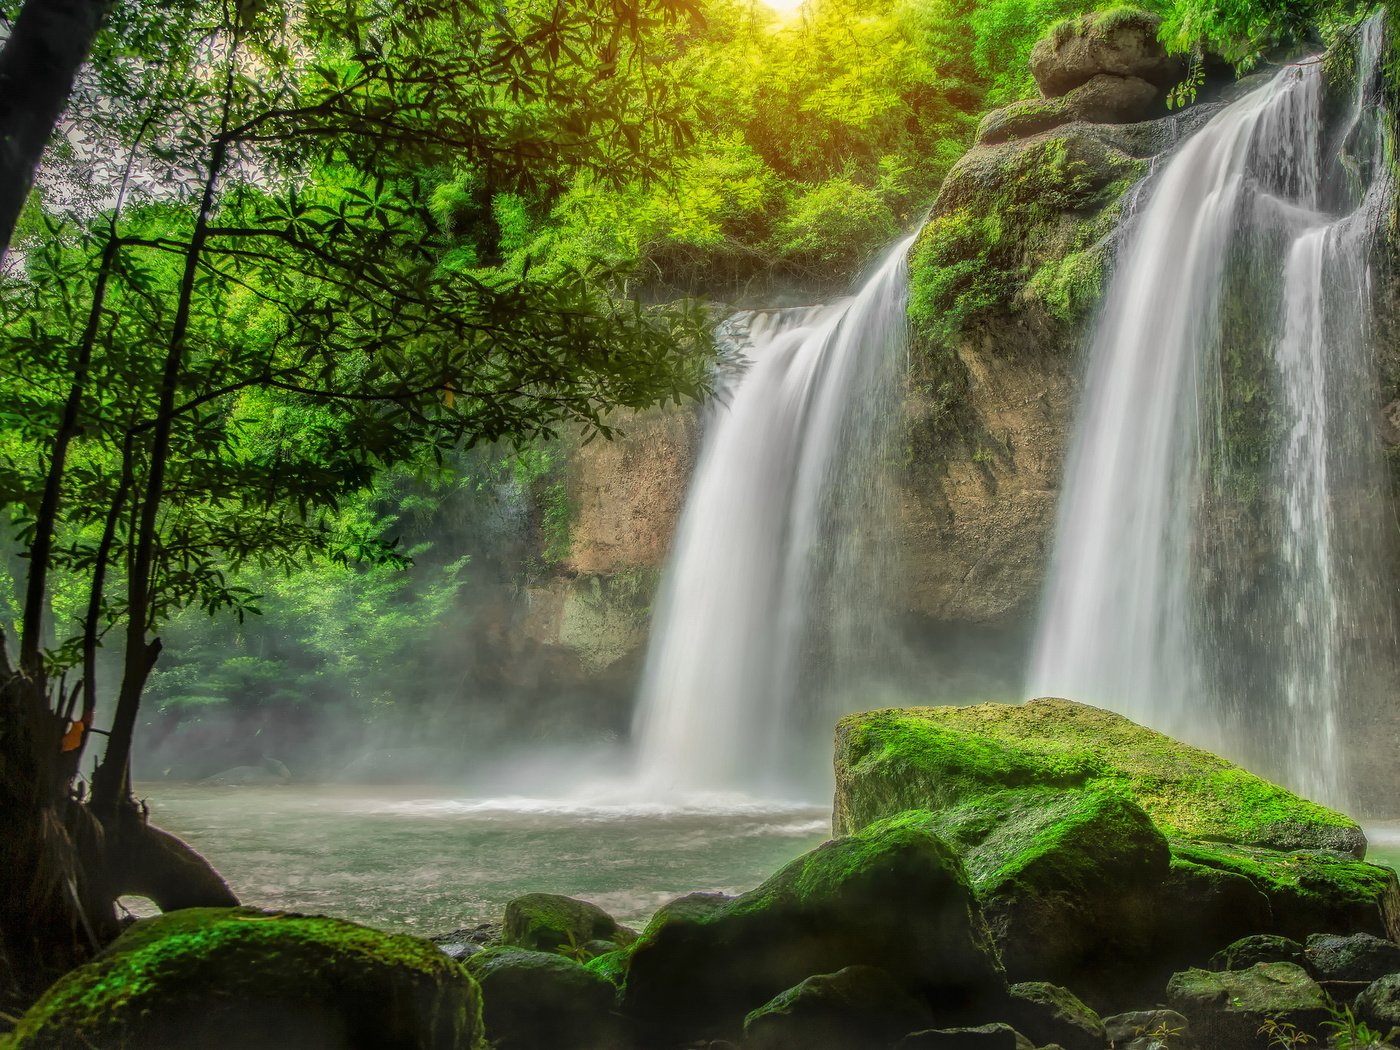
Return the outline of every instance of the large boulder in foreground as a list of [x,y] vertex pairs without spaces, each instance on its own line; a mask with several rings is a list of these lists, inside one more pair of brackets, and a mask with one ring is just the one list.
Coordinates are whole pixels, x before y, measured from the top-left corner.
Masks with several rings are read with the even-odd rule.
[[187,909],[136,923],[99,957],[62,978],[19,1021],[8,1050],[141,1048],[145,1050],[248,1050],[482,1050],[484,1043],[479,989],[462,967],[423,939],[384,933],[336,919],[236,909]]
[[541,952],[510,946],[497,946],[473,955],[464,965],[480,985],[486,1033],[494,1050],[535,1050],[544,1046],[556,1050],[610,1050],[626,1042],[626,1034],[615,1012],[616,989],[606,979],[558,953]]
[[883,969],[904,992],[930,1007],[965,1006],[1005,986],[982,916],[957,854],[932,831],[928,813],[906,813],[826,843],[784,867],[757,888],[736,898],[696,893],[662,907],[630,951],[621,993],[624,1012],[650,1027],[652,1043],[738,1034],[745,1015],[813,975],[833,973],[855,965]]
[[1167,837],[1205,840],[1282,850],[1328,850],[1363,857],[1367,840],[1355,820],[1304,799],[1206,751],[1187,745],[1114,713],[1067,700],[1047,698],[1016,705],[994,703],[963,707],[885,709],[844,717],[837,726],[834,828],[845,834],[893,813],[918,808],[935,810],[970,802],[991,792],[1026,787],[1109,789],[1133,798]]

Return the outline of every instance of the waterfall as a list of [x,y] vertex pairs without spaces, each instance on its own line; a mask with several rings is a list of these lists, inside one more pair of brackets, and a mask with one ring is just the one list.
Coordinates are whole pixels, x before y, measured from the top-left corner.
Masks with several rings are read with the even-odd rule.
[[884,508],[882,456],[898,412],[899,379],[906,365],[907,254],[912,236],[896,245],[857,295],[827,306],[736,315],[718,333],[746,363],[714,403],[656,606],[634,728],[642,785],[654,794],[742,789],[765,792],[801,790],[810,778],[812,752],[830,752],[831,717],[842,707],[838,674],[853,656],[872,654],[878,638],[879,555]]
[[[1348,681],[1363,661],[1369,619],[1376,618],[1382,476],[1373,424],[1376,390],[1366,333],[1370,231],[1390,189],[1384,171],[1377,77],[1383,26],[1377,17],[1361,29],[1354,96],[1337,99],[1317,61],[1286,67],[1269,84],[1226,107],[1171,157],[1149,183],[1124,238],[1090,346],[1027,693],[1081,699],[1221,751],[1328,802],[1345,800],[1339,714]],[[1329,135],[1327,114],[1342,107],[1340,129]]]

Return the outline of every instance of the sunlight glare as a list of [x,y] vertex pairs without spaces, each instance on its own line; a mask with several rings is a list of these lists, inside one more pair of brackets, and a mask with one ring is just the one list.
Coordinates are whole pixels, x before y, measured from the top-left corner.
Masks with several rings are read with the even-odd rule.
[[783,13],[791,13],[796,11],[806,0],[762,0],[765,4],[774,10]]

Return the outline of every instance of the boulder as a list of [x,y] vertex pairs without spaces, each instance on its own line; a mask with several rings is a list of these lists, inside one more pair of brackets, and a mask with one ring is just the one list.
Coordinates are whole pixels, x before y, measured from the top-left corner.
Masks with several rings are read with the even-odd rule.
[[881,967],[909,994],[933,1006],[969,1004],[1005,986],[985,924],[957,854],[931,830],[932,818],[927,813],[907,813],[873,824],[857,834],[832,840],[787,865],[754,890],[735,898],[696,893],[662,907],[630,950],[623,987],[623,1010],[652,1027],[651,1042],[737,1034],[745,1015],[810,976],[862,965]]
[[1269,899],[1252,881],[1238,873],[1214,868],[1173,857],[1169,874],[1160,892],[1159,907],[1161,917],[1159,953],[1166,965],[1162,980],[1172,971],[1208,963],[1211,969],[1245,968],[1257,961],[1301,961],[1301,944],[1299,958],[1271,957],[1252,958],[1241,966],[1216,966],[1213,958],[1222,948],[1272,926],[1273,914]]
[[1261,934],[1244,937],[1232,943],[1211,958],[1209,968],[1215,970],[1244,970],[1262,962],[1289,962],[1300,966],[1305,965],[1305,950],[1302,944],[1289,938],[1276,935]]
[[1273,1034],[1295,1031],[1319,1040],[1323,1034],[1322,1023],[1330,1019],[1328,999],[1319,985],[1299,965],[1282,962],[1256,964],[1248,969],[1222,972],[1193,969],[1174,974],[1167,987],[1167,1000],[1172,1009],[1188,1017],[1194,1038],[1204,1047],[1266,1050],[1275,1044]]
[[593,903],[555,894],[533,893],[512,899],[505,907],[501,939],[503,944],[541,951],[553,951],[561,948],[584,949],[591,955],[604,954],[589,947],[590,942],[605,942],[591,947],[610,951],[636,941],[636,932],[620,925],[607,913]]
[[1013,984],[1009,990],[1009,1003],[1000,1010],[1001,1018],[1038,1045],[1052,1043],[1062,1046],[1066,1050],[1104,1050],[1109,1045],[1106,1030],[1101,1018],[1069,990],[1041,981]]
[[606,979],[557,953],[534,951],[512,946],[498,946],[470,956],[465,967],[480,985],[485,1031],[495,1050],[534,1050],[545,1046],[555,1050],[610,1050],[625,1040],[622,1022],[615,1012],[616,990]]
[[1060,97],[1101,74],[1139,78],[1163,92],[1184,79],[1185,67],[1181,59],[1167,55],[1157,36],[1161,21],[1158,16],[1144,10],[1121,7],[1061,22],[1033,47],[1030,60],[1032,73],[1043,94],[1049,98]]
[[1136,122],[1152,116],[1161,105],[1162,93],[1156,86],[1137,76],[1120,76],[1101,72],[1069,92],[1063,100],[1074,119],[1095,123],[1115,124]]
[[1300,849],[1289,852],[1214,842],[1176,840],[1172,844],[1174,858],[1247,878],[1269,901],[1271,918],[1267,928],[1255,932],[1271,932],[1300,941],[1317,932],[1344,934],[1368,933],[1394,941],[1400,933],[1400,887],[1395,870],[1325,850]]
[[1306,966],[1316,979],[1322,982],[1349,982],[1367,985],[1387,975],[1400,974],[1400,944],[1364,933],[1345,936],[1330,934],[1316,934],[1308,938],[1306,948]]
[[1103,1018],[1103,1024],[1111,1045],[1117,1050],[1129,1048],[1136,1050],[1154,1050],[1159,1047],[1169,1050],[1184,1050],[1193,1045],[1188,1018],[1174,1011],[1165,1009],[1131,1011]]
[[1383,1033],[1387,1033],[1400,1027],[1400,974],[1392,974],[1377,979],[1357,996],[1354,1006],[1354,1013],[1357,1019]]
[[1363,857],[1367,840],[1352,819],[1286,791],[1213,754],[1172,739],[1111,712],[1060,699],[1041,699],[1025,703],[868,711],[844,717],[837,726],[835,824],[838,833],[847,833],[889,814],[911,808],[939,809],[1011,787],[1108,788],[1132,797],[1169,838],[1201,839],[1281,850],[1330,850]]
[[1035,1050],[1034,1043],[1005,1023],[995,1023],[974,1027],[928,1030],[911,1033],[896,1045],[895,1050]]
[[479,988],[465,970],[424,939],[384,933],[336,919],[236,909],[186,909],[135,923],[98,958],[61,978],[19,1021],[8,1046],[14,1050],[139,1047],[143,1050],[248,1050],[484,1050]]
[[1169,854],[1166,840],[1132,799],[1109,791],[1028,789],[991,792],[973,801],[935,812],[933,828],[960,852],[1010,980],[1042,978],[1074,982],[1077,988],[1119,979],[1122,960],[1149,954],[1156,928],[1152,897],[1168,872]]
[[870,966],[850,966],[835,973],[810,977],[750,1013],[744,1020],[744,1050],[811,1050],[816,1047],[839,1047],[843,1050],[883,1050],[908,1032],[928,1025],[932,1019],[929,1008],[909,996],[887,972]]
[[1025,99],[989,112],[981,119],[976,134],[976,145],[989,146],[1017,139],[1021,139],[1060,127],[1073,121],[1075,117],[1066,101],[1061,99]]

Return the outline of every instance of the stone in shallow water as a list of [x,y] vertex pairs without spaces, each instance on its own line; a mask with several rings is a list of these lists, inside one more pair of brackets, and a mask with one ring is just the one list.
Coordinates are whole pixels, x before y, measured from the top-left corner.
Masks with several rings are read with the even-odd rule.
[[607,941],[613,948],[626,946],[636,939],[636,932],[619,925],[607,912],[590,902],[556,894],[532,893],[513,899],[505,907],[501,943],[535,950],[550,951],[565,947],[583,946],[592,941]]
[[142,1050],[249,1050],[481,1050],[484,1046],[479,989],[464,969],[426,940],[376,931],[337,919],[268,913],[243,909],[187,909],[136,923],[97,959],[62,978],[20,1021],[6,1050],[67,1050],[74,1047],[138,1047]]

